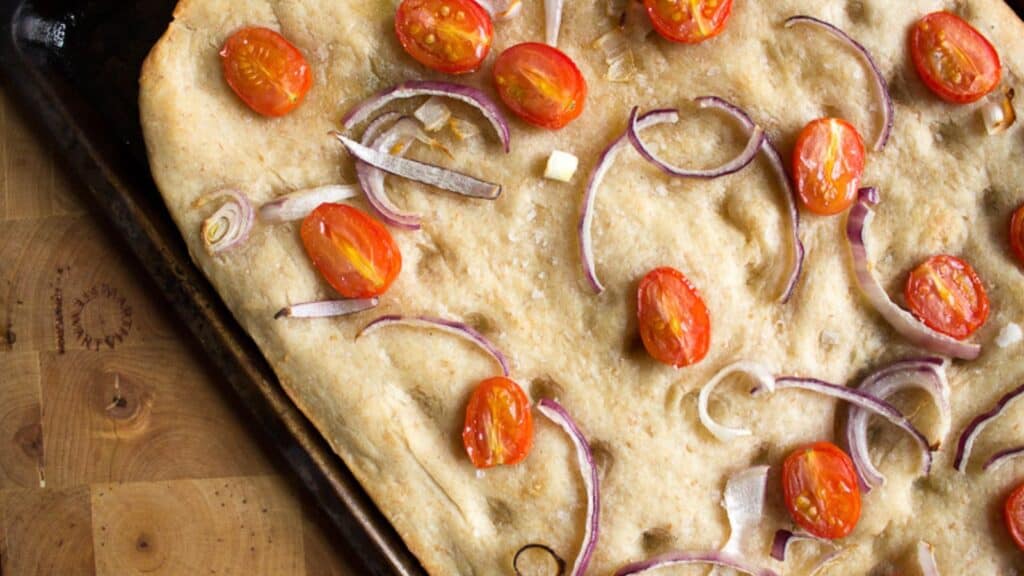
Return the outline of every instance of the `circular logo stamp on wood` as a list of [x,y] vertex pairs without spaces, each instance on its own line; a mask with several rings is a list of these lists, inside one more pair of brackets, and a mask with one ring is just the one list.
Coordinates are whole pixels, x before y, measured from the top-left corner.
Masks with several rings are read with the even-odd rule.
[[107,283],[101,283],[85,291],[71,303],[70,317],[72,329],[76,339],[87,349],[98,351],[104,346],[112,350],[127,338],[132,328],[132,309],[125,297]]

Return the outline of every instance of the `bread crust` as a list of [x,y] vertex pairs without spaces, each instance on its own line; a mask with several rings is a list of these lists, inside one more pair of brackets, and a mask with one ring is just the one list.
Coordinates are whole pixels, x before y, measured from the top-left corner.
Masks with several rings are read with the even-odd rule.
[[[723,445],[697,422],[695,393],[720,367],[739,359],[758,360],[778,372],[850,382],[869,368],[914,353],[872,310],[856,289],[839,218],[805,218],[802,235],[808,248],[807,270],[790,305],[774,302],[785,257],[786,232],[779,187],[763,159],[735,176],[709,181],[669,180],[634,154],[623,154],[602,189],[594,229],[598,271],[609,290],[595,297],[582,281],[574,228],[585,178],[602,148],[623,129],[630,108],[680,107],[684,119],[677,128],[652,130],[651,137],[679,162],[710,165],[741,149],[746,136],[724,116],[695,109],[693,97],[714,93],[741,104],[769,130],[787,157],[799,128],[816,116],[842,115],[872,141],[878,128],[867,74],[843,46],[809,29],[783,29],[782,20],[797,13],[819,16],[849,31],[872,51],[891,84],[897,107],[893,138],[884,152],[869,155],[865,182],[882,189],[872,232],[877,273],[896,295],[907,271],[930,254],[942,252],[965,256],[984,279],[992,300],[993,316],[975,339],[985,347],[980,360],[951,366],[954,434],[974,415],[1024,379],[1020,346],[1001,349],[993,341],[1006,322],[1024,322],[1024,276],[1008,255],[1006,231],[1010,211],[1024,201],[1024,147],[1018,125],[1002,136],[986,136],[977,106],[951,107],[928,93],[906,56],[906,30],[919,16],[941,8],[957,11],[986,34],[1001,53],[1007,84],[1018,87],[1024,64],[1024,25],[1002,1],[738,1],[724,34],[698,46],[673,45],[654,37],[633,46],[638,76],[624,85],[604,81],[605,62],[591,43],[612,26],[603,3],[567,3],[560,47],[577,62],[591,86],[585,115],[564,130],[549,133],[512,121],[513,152],[505,156],[490,135],[463,144],[453,140],[454,162],[422,149],[415,153],[505,184],[496,202],[471,201],[389,178],[395,201],[425,215],[422,232],[395,232],[406,267],[376,312],[335,320],[273,320],[284,305],[334,296],[306,260],[295,225],[257,226],[246,246],[215,258],[203,251],[198,230],[208,210],[194,207],[195,200],[227,185],[243,189],[257,204],[298,188],[354,180],[350,158],[327,135],[348,108],[378,89],[427,74],[400,50],[390,28],[393,3],[373,0],[184,0],[141,70],[140,109],[153,175],[196,261],[270,362],[292,400],[318,427],[431,574],[508,574],[512,553],[529,542],[544,542],[571,559],[583,534],[583,490],[570,444],[558,429],[539,419],[534,451],[522,465],[476,473],[462,451],[458,431],[472,386],[495,372],[492,363],[473,348],[437,334],[398,328],[354,341],[356,331],[379,313],[431,314],[473,321],[514,360],[513,376],[534,398],[555,393],[595,444],[602,460],[602,531],[591,572],[599,574],[668,548],[713,549],[725,543],[729,526],[718,501],[727,476],[755,463],[778,464],[793,447],[835,436],[835,402],[795,391],[753,401],[725,385],[720,391],[722,420],[749,423],[755,435]],[[993,513],[1017,479],[1012,464],[997,472],[956,474],[950,465],[953,437],[947,438],[930,478],[916,479],[913,446],[896,431],[880,427],[874,456],[889,482],[864,498],[864,516],[832,574],[864,574],[878,566],[908,566],[917,540],[933,543],[944,574],[1008,574],[1020,560]],[[217,52],[228,35],[245,24],[277,28],[304,52],[314,71],[314,86],[303,105],[284,119],[260,119],[243,106],[222,79]],[[679,371],[656,364],[636,345],[634,290],[643,272],[663,264],[681,269],[706,297],[713,323],[711,353],[699,365]],[[514,43],[543,37],[540,1],[528,4],[518,19],[497,25],[493,55]],[[789,526],[773,474],[766,520],[752,541],[751,560],[779,571],[767,554],[773,530]],[[555,147],[581,157],[581,171],[569,186],[542,180],[543,161]],[[978,459],[1012,439],[1024,416],[1013,412],[977,442]],[[491,91],[487,63],[483,71],[457,79]],[[785,573],[800,574],[809,549],[797,552]],[[460,117],[480,122],[474,111],[456,107]],[[915,416],[930,431],[926,408]]]

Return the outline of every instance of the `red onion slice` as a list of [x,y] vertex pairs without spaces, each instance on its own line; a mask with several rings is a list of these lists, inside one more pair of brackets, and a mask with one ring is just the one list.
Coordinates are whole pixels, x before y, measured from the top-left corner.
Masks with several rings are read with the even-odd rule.
[[[415,230],[420,229],[420,219],[418,215],[404,211],[393,204],[386,192],[384,185],[386,172],[359,159],[356,163],[357,177],[369,203],[385,223],[402,229]],[[407,117],[397,118],[392,126],[385,130],[382,126],[389,121],[391,116],[399,116],[394,113],[386,113],[374,120],[367,128],[362,139],[363,144],[375,150],[399,156],[404,155],[420,133],[419,127],[415,121]]]
[[742,556],[745,543],[749,540],[750,535],[761,523],[764,511],[764,504],[769,466],[755,466],[737,473],[730,477],[724,490],[722,503],[726,511],[730,527],[730,535],[720,552],[730,555]]
[[350,110],[343,119],[343,126],[347,131],[367,120],[377,111],[394,100],[411,98],[421,96],[443,96],[463,102],[479,110],[491,125],[500,139],[506,154],[510,149],[510,131],[503,114],[495,102],[484,93],[476,88],[448,82],[436,81],[408,81],[384,90],[376,94]]
[[231,189],[225,189],[196,201],[195,206],[200,207],[210,202],[224,200],[220,207],[209,217],[203,221],[201,228],[201,235],[205,248],[209,254],[213,255],[233,249],[245,242],[255,222],[255,211],[247,196],[242,192]]
[[860,198],[851,209],[848,218],[846,234],[853,260],[857,282],[863,293],[878,313],[900,334],[914,345],[940,355],[970,360],[977,358],[980,354],[981,349],[980,345],[962,342],[933,330],[919,321],[911,314],[894,303],[882,287],[875,276],[868,257],[867,230],[874,215],[869,206],[877,203],[878,194],[876,188],[865,188],[860,191]]
[[563,429],[568,434],[576,449],[578,463],[587,495],[587,508],[584,535],[579,552],[569,576],[584,576],[599,538],[600,508],[599,471],[594,459],[587,439],[565,409],[555,400],[545,398],[539,401],[537,407],[541,413]]
[[1024,385],[1021,385],[999,399],[993,408],[975,417],[962,432],[958,440],[956,454],[954,460],[954,468],[960,472],[965,472],[975,441],[985,427],[1001,415],[1013,404],[1024,395]]
[[554,563],[555,572],[554,576],[561,576],[565,573],[566,561],[558,555],[553,549],[546,545],[538,543],[531,543],[520,548],[515,554],[512,561],[513,570],[516,576],[524,576],[519,567],[519,561],[523,554],[531,550],[540,550],[551,558]]
[[[940,414],[940,422],[935,445],[940,445],[949,431],[951,420],[950,389],[946,376],[946,360],[935,357],[925,357],[896,362],[869,375],[859,386],[858,390],[885,401],[898,392],[912,388],[919,388],[928,393]],[[846,438],[851,458],[854,462],[863,491],[867,492],[885,482],[885,478],[870,461],[867,432],[870,413],[853,405],[849,412],[846,427]]]
[[282,223],[304,219],[308,215],[321,204],[342,202],[358,195],[358,188],[350,185],[340,185],[336,184],[301,190],[280,196],[263,204],[258,211],[260,219],[268,223]]
[[1009,461],[1014,459],[1024,454],[1024,446],[1018,446],[1012,448],[1001,450],[992,455],[986,462],[983,467],[983,471],[989,471],[990,469],[994,469]]
[[842,30],[834,25],[814,17],[803,15],[798,15],[787,19],[784,24],[786,28],[801,24],[813,26],[829,33],[851,48],[861,61],[867,66],[871,73],[882,113],[882,127],[874,145],[874,151],[881,151],[887,145],[894,123],[894,105],[883,73],[870,53],[865,47]]
[[[619,153],[629,145],[629,129],[617,138],[603,151],[590,175],[584,196],[577,228],[581,260],[585,277],[595,293],[600,294],[604,288],[597,276],[593,251],[592,226],[598,191],[603,180]],[[674,123],[678,121],[678,114],[677,110],[662,109],[646,113],[637,120],[634,131],[639,131],[658,124],[667,123]]]
[[[783,304],[788,303],[794,292],[801,274],[805,257],[805,249],[799,234],[800,219],[797,207],[797,193],[787,172],[782,157],[770,136],[766,135],[761,149],[773,168],[784,190],[783,199],[785,203],[791,232],[791,265],[789,275],[778,300]],[[696,101],[701,108],[715,108],[730,114],[748,130],[754,131],[757,125],[743,109],[717,96],[698,97]]]
[[738,156],[716,168],[708,169],[688,169],[675,166],[658,157],[643,141],[637,129],[637,108],[633,108],[630,117],[628,134],[632,144],[643,157],[669,175],[677,177],[701,179],[713,179],[733,174],[748,166],[754,159],[763,145],[765,138],[765,132],[761,127],[755,126],[752,131],[748,142],[745,148]]
[[925,541],[921,540],[917,546],[917,560],[922,576],[941,576],[934,556],[932,545]]
[[509,364],[504,354],[493,343],[477,330],[462,322],[440,318],[424,316],[418,316],[384,315],[367,324],[356,336],[356,340],[381,328],[392,326],[404,326],[424,328],[430,330],[436,329],[463,339],[475,345],[490,355],[499,365],[504,376],[510,376]]
[[749,436],[753,433],[748,428],[736,428],[724,426],[716,422],[710,415],[708,407],[711,395],[716,387],[727,377],[736,373],[741,373],[749,375],[757,381],[759,386],[770,392],[774,392],[775,377],[767,368],[760,364],[748,361],[740,361],[727,366],[719,371],[701,388],[698,399],[698,414],[701,422],[711,434],[721,441],[726,442],[740,437]]
[[545,32],[546,43],[553,47],[557,47],[560,28],[561,24],[563,7],[563,0],[544,0],[545,16]]
[[830,547],[834,551],[840,548],[834,542],[805,533],[795,533],[789,530],[783,529],[779,529],[776,533],[773,539],[770,557],[781,562],[785,562],[789,547],[792,544],[804,541],[813,542]]
[[296,318],[327,318],[348,315],[371,309],[377,306],[379,302],[378,298],[367,298],[366,299],[334,300],[313,302],[291,305],[282,309],[274,315],[275,319],[291,317]]
[[692,552],[680,551],[667,553],[642,561],[633,563],[623,567],[615,572],[615,576],[628,576],[672,566],[701,564],[718,566],[732,569],[753,576],[778,576],[776,572],[768,569],[751,566],[741,559],[718,551]]
[[[789,389],[799,389],[813,392],[839,399],[869,411],[882,417],[905,431],[912,436],[922,452],[922,472],[926,475],[930,473],[933,457],[928,441],[906,416],[891,404],[861,390],[837,385],[813,378],[791,377],[780,377],[775,380],[775,391]],[[754,393],[760,392],[760,387]]]
[[367,147],[337,132],[332,133],[355,158],[389,173],[469,197],[492,200],[497,198],[501,193],[501,185],[484,181],[462,173],[429,164],[407,159]]

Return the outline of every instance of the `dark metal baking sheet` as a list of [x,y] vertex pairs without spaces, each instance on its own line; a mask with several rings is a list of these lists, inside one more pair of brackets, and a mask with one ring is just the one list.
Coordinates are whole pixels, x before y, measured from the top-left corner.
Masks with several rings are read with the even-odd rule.
[[423,569],[330,447],[284,393],[265,360],[189,258],[183,241],[171,220],[150,175],[138,117],[138,75],[145,55],[169,24],[176,0],[0,0],[0,69],[6,89],[51,140],[85,186],[89,203],[107,218],[222,373],[231,389],[252,415],[267,442],[273,445],[337,528],[350,557],[362,559],[365,574],[424,575]]
[[[204,277],[194,266],[151,178],[138,119],[137,80],[142,60],[170,21],[176,0],[0,0],[0,69],[6,89],[16,96],[62,153],[69,167],[79,176],[97,210],[103,213],[133,252],[185,324],[191,330],[264,433],[338,529],[345,542],[364,563],[365,574],[423,575],[423,569],[326,442],[284,394],[274,375],[253,342],[237,324]],[[1024,14],[1024,0],[1008,1],[1019,14]]]

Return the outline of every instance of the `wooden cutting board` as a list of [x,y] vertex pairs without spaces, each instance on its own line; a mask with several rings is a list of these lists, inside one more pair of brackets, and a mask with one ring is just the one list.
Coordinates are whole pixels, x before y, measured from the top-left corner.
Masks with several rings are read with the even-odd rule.
[[190,337],[168,313],[161,297],[104,222],[80,199],[52,153],[39,143],[0,89],[0,560],[3,575],[109,576],[230,574],[286,576],[356,574],[337,538],[246,424],[246,415],[234,407]]

